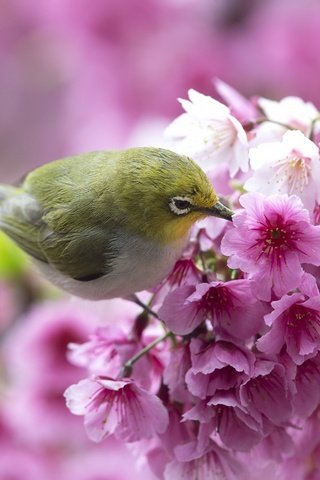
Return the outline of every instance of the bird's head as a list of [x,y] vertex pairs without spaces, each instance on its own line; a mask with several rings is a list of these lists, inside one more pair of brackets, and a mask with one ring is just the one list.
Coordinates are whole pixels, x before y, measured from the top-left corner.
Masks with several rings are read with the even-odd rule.
[[127,213],[131,227],[146,236],[166,243],[177,240],[187,234],[190,228],[196,221],[208,216],[213,216],[225,219],[231,220],[233,212],[221,203],[209,180],[203,171],[192,159],[177,154],[168,150],[155,148],[137,148],[128,150],[126,162],[122,167],[126,174],[121,176],[123,185],[117,187],[121,193],[120,203],[122,210]]

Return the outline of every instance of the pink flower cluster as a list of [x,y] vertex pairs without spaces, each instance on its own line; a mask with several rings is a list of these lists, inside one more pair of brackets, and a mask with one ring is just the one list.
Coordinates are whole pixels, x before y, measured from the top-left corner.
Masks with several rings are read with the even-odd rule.
[[306,480],[319,478],[320,412],[320,269],[320,235],[319,214],[320,196],[319,113],[313,105],[295,97],[288,97],[278,102],[262,98],[247,100],[227,85],[218,82],[217,87],[228,106],[191,89],[188,100],[180,101],[186,111],[167,128],[166,135],[171,148],[191,155],[205,169],[221,197],[235,210],[232,223],[209,218],[194,228],[187,249],[169,276],[147,297],[150,309],[128,319],[124,314],[96,330],[86,343],[70,345],[69,360],[87,370],[89,376],[65,390],[67,405],[72,413],[83,416],[88,437],[97,443],[110,435],[133,445],[137,455],[147,460],[156,477],[166,480],[187,478],[193,480],[285,479]]
[[[135,480],[141,478],[141,474],[136,467],[134,456],[122,442],[110,437],[106,442],[98,444],[87,438],[80,417],[72,416],[66,408],[63,393],[70,384],[78,381],[87,374],[85,370],[71,364],[66,357],[67,345],[71,342],[84,342],[92,330],[103,321],[102,305],[66,300],[40,303],[30,309],[29,313],[19,317],[2,338],[1,359],[2,376],[0,406],[0,480],[69,480],[74,478],[78,480]],[[128,302],[126,311],[123,302],[119,302],[122,314],[135,316],[139,308]],[[154,476],[144,467],[143,478],[147,480],[154,480]],[[108,309],[110,315],[119,313],[117,302],[113,302],[113,309]]]

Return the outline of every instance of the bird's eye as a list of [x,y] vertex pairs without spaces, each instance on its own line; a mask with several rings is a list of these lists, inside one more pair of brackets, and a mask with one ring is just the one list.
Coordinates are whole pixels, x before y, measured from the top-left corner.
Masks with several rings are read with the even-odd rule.
[[174,214],[179,215],[189,213],[192,204],[190,200],[184,197],[176,197],[172,198],[169,204],[171,210]]
[[174,202],[176,207],[180,210],[184,210],[189,208],[190,206],[190,202],[187,200],[175,199]]

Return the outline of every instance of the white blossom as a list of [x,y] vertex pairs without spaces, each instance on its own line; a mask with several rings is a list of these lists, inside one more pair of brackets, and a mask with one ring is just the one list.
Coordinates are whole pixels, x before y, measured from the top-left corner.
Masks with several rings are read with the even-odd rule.
[[304,133],[307,133],[313,122],[319,115],[319,113],[315,106],[310,102],[304,102],[300,97],[288,96],[279,101],[280,102],[270,100],[262,97],[258,100],[258,104],[263,111],[266,117],[270,120],[281,123],[295,129],[300,130]]
[[218,165],[227,164],[232,177],[237,173],[239,169],[245,172],[248,170],[248,144],[246,134],[241,124],[235,117],[230,114],[230,109],[226,106],[210,97],[191,89],[188,93],[190,100],[179,99],[185,111],[185,112],[174,120],[167,128],[164,135],[171,141],[170,147],[179,153],[189,155],[202,166],[205,170],[210,170],[214,168]]
[[319,149],[316,144],[303,135],[302,131],[294,130],[284,134],[281,142],[274,142],[264,143],[255,148],[251,148],[249,153],[251,170],[253,170],[253,176],[247,180],[244,186],[247,191],[256,191],[267,195],[278,194],[294,194],[300,197],[306,207],[312,212],[316,201],[320,200],[320,166]]

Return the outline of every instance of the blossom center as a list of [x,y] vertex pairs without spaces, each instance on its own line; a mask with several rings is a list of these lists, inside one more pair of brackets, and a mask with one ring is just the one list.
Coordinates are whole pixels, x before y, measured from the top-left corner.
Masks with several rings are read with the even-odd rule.
[[182,286],[181,285],[188,275],[189,272],[196,272],[196,268],[192,259],[181,259],[176,262],[174,269],[167,279],[170,284],[170,285],[175,286]]
[[260,232],[260,238],[256,241],[256,246],[259,245],[262,250],[260,256],[264,254],[272,257],[272,260],[281,259],[281,254],[288,250],[296,249],[297,233],[296,231],[292,229],[292,225],[286,224],[280,216],[277,216],[276,220],[272,222],[268,219],[265,220],[257,230]]
[[285,228],[274,227],[276,228],[271,228],[267,229],[265,235],[263,251],[266,253],[270,253],[274,250],[285,249],[288,247],[288,243],[291,237]]
[[312,171],[311,160],[309,157],[305,157],[300,153],[293,149],[286,157],[278,161],[275,174],[268,181],[269,184],[275,182],[280,186],[285,183],[287,184],[289,194],[296,192],[302,193],[308,183]]
[[205,138],[205,142],[213,145],[217,149],[222,149],[229,146],[233,145],[236,139],[237,135],[234,127],[231,122],[212,121],[208,126],[208,138]]
[[291,152],[293,153],[287,157],[289,169],[288,175],[289,193],[297,190],[301,192],[303,191],[305,186],[308,184],[309,178],[311,171],[310,158],[303,157],[295,152]]
[[290,313],[287,320],[287,326],[293,328],[303,328],[304,330],[308,330],[310,334],[316,338],[319,334],[320,330],[320,319],[318,314],[313,310],[305,308],[306,307],[296,305],[293,309],[291,309]]
[[211,314],[212,318],[221,315],[221,313],[228,313],[233,306],[233,296],[229,289],[223,286],[216,287],[211,287],[207,292],[202,298],[200,304],[200,308],[205,310]]
[[229,301],[229,297],[228,290],[224,287],[215,288],[217,287],[211,287],[205,295],[202,300],[204,304],[208,307],[212,307],[213,305],[218,306],[221,308],[225,306]]
[[291,311],[289,317],[288,315],[287,324],[288,326],[293,328],[302,326],[312,318],[311,312],[304,308],[299,306],[295,306]]

